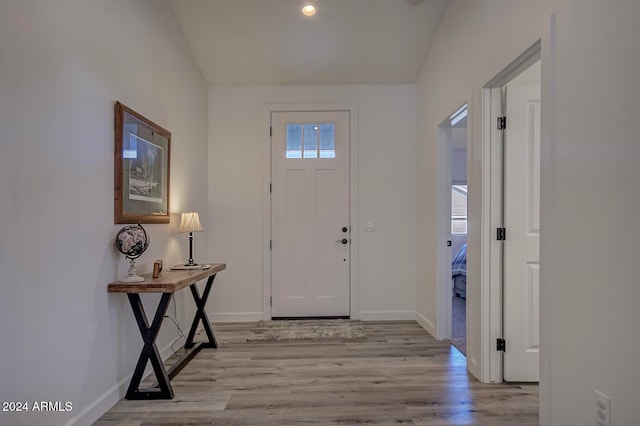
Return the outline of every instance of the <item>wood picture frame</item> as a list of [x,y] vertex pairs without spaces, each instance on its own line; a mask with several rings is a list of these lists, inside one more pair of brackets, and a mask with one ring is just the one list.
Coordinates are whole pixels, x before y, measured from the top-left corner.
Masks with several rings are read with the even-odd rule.
[[169,211],[170,157],[171,133],[165,129],[119,102],[115,102],[114,203],[114,224],[131,224],[170,223]]

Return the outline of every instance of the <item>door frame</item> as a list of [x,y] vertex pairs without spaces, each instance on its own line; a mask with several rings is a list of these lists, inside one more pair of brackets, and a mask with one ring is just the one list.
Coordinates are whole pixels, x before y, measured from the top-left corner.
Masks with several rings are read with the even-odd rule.
[[[436,340],[452,339],[452,293],[451,264],[453,255],[451,247],[447,246],[447,241],[452,239],[451,228],[451,187],[453,183],[452,174],[452,131],[451,120],[454,115],[465,107],[467,111],[467,123],[469,123],[469,115],[470,104],[467,100],[455,109],[453,113],[438,124],[438,142],[437,207],[437,304],[438,308],[437,313],[438,317],[436,333]],[[469,176],[469,143],[470,139],[469,124],[467,124],[466,136],[467,140],[467,176]]]
[[272,259],[270,245],[271,237],[271,195],[270,191],[271,177],[271,115],[275,112],[310,112],[343,111],[349,112],[349,158],[349,210],[351,233],[350,260],[349,271],[350,319],[359,319],[358,300],[358,230],[358,152],[357,103],[336,103],[302,104],[293,103],[291,104],[264,104],[264,119],[263,148],[262,152],[263,162],[262,184],[263,192],[262,212],[263,218],[263,295],[263,320],[270,321],[272,317],[271,300],[272,290],[271,267]]
[[451,247],[447,247],[447,240],[451,240],[451,186],[452,178],[451,163],[452,159],[451,150],[452,139],[450,121],[449,116],[438,125],[438,176],[437,195],[438,199],[437,208],[437,242],[438,246],[437,255],[437,295],[438,317],[436,333],[436,340],[452,339],[452,307],[451,294],[452,290],[451,279]]
[[503,225],[503,191],[504,185],[503,142],[503,132],[496,130],[496,118],[503,115],[503,94],[502,87],[537,61],[542,59],[542,43],[539,39],[522,54],[482,87],[482,118],[483,122],[482,153],[482,198],[481,265],[482,269],[480,310],[481,314],[481,349],[483,362],[481,368],[482,382],[503,382],[503,353],[496,349],[496,340],[503,337],[504,320],[503,315],[503,244],[496,240],[495,229]]

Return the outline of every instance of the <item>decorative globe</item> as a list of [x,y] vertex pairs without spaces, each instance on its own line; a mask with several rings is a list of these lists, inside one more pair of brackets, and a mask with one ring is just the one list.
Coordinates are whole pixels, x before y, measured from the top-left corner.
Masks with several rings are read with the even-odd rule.
[[149,244],[149,240],[146,232],[142,226],[139,223],[138,225],[134,225],[123,227],[118,233],[115,240],[115,246],[117,250],[129,259],[135,259],[141,256],[146,250]]

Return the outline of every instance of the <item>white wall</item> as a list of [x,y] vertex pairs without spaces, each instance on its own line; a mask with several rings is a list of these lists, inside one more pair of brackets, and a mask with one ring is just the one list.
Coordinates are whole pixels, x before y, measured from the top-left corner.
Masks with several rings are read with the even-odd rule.
[[467,180],[467,169],[466,167],[467,163],[466,159],[467,155],[467,151],[466,148],[462,149],[458,148],[452,150],[452,180],[453,184],[466,184]]
[[[0,401],[11,401],[15,396],[16,392],[14,370],[15,355],[12,349],[15,343],[14,336],[14,303],[13,270],[12,265],[15,258],[12,248],[16,237],[13,226],[13,209],[10,202],[11,198],[14,172],[13,163],[13,146],[10,142],[14,136],[14,127],[9,125],[14,121],[13,110],[11,103],[13,87],[4,64],[10,57],[9,52],[11,48],[10,16],[6,7],[0,6],[0,130],[0,195],[0,338],[3,347],[0,364]],[[8,413],[0,413],[0,421],[7,424],[16,423],[15,417]]]
[[[468,341],[468,368],[481,378],[480,311],[480,264],[482,103],[480,88],[537,40],[542,38],[543,99],[541,281],[541,425],[595,424],[595,388],[612,396],[613,424],[634,425],[640,417],[638,384],[640,373],[637,360],[640,344],[635,337],[640,326],[640,314],[636,304],[640,297],[636,268],[638,231],[633,214],[627,216],[619,212],[636,212],[640,207],[638,195],[640,148],[637,135],[640,52],[640,3],[633,1],[527,1],[489,0],[474,2],[451,0],[417,85],[418,91],[418,314],[427,329],[437,322],[435,261],[436,211],[433,201],[436,197],[437,124],[464,101],[470,101],[469,129],[471,133],[469,189],[470,193],[470,223],[467,291]],[[551,37],[551,13],[557,10],[557,44]]]
[[486,83],[542,36],[547,29],[553,2],[485,0],[481,2],[456,1],[452,0],[446,12],[417,83],[418,97],[418,190],[417,197],[418,235],[417,258],[417,312],[419,321],[427,330],[436,335],[438,310],[436,277],[437,229],[435,201],[437,197],[436,174],[437,170],[438,124],[465,102],[469,104],[467,128],[471,135],[468,158],[469,215],[467,297],[468,337],[467,346],[468,365],[474,375],[481,378],[480,309],[480,273],[481,177],[482,105],[481,89]]
[[544,325],[548,334],[549,368],[545,378],[543,409],[548,410],[551,424],[594,424],[594,390],[598,389],[611,397],[612,425],[636,425],[640,420],[640,366],[638,362],[640,319],[640,287],[638,277],[638,243],[640,236],[636,212],[640,211],[640,137],[638,131],[638,97],[640,93],[640,2],[619,0],[614,2],[576,1],[564,3],[557,13],[557,36],[555,64],[555,152],[544,173],[553,175],[551,191],[543,201],[550,205],[552,222],[543,237],[547,239],[546,259],[551,265],[546,276],[548,316]]
[[[189,51],[169,5],[165,1],[143,0],[132,2],[104,0],[12,1],[0,1],[2,53],[2,126],[0,202],[0,275],[2,282],[2,353],[10,352],[8,366],[2,356],[2,399],[17,401],[71,401],[74,411],[64,413],[22,414],[7,423],[0,412],[1,424],[56,425],[74,419],[80,424],[89,424],[119,399],[137,360],[142,342],[126,296],[107,293],[107,284],[126,272],[126,262],[113,250],[113,238],[122,225],[113,225],[113,192],[114,100],[119,100],[172,132],[171,183],[171,211],[201,210],[207,228],[207,163],[208,101],[207,86]],[[140,271],[147,272],[155,259],[162,258],[169,265],[185,258],[186,238],[176,234],[177,220],[174,214],[170,225],[145,225],[152,243],[139,262]],[[175,330],[167,325],[159,337],[158,346],[164,349],[176,336]],[[185,311],[186,293],[177,298],[178,319],[187,327]],[[149,312],[154,310],[157,297],[144,297]],[[5,101],[11,105],[10,123],[5,123]],[[207,246],[203,240],[196,249],[206,257]],[[5,305],[15,306],[6,320]],[[8,287],[10,300],[3,298]]]
[[[226,261],[229,269],[220,276],[212,298],[210,311],[217,320],[230,321],[258,320],[263,318],[263,283],[263,233],[269,231],[263,228],[263,203],[265,187],[263,181],[263,147],[268,141],[265,120],[266,104],[283,103],[292,104],[357,103],[359,196],[357,201],[359,216],[357,258],[359,280],[351,285],[357,285],[359,305],[353,317],[372,319],[413,318],[415,310],[415,200],[416,98],[414,85],[378,86],[213,86],[210,91],[210,221],[212,229],[208,246],[214,259]],[[377,231],[364,233],[364,226],[367,218],[375,218]]]

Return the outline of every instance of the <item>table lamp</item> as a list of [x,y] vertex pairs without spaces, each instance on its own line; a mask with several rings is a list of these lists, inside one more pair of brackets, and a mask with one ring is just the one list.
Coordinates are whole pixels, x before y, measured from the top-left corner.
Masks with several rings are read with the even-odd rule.
[[200,232],[204,230],[199,220],[199,216],[197,212],[183,212],[181,215],[181,222],[179,226],[179,233],[189,233],[189,259],[185,266],[198,266],[193,260],[193,232]]

